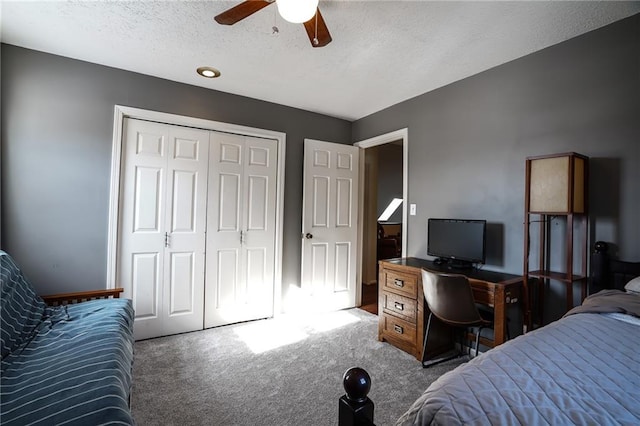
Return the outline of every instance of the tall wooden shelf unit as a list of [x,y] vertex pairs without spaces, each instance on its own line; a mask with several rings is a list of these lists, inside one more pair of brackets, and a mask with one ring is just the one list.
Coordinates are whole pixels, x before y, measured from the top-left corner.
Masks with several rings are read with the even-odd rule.
[[[530,330],[534,324],[531,309],[531,285],[535,280],[538,290],[536,313],[536,325],[543,325],[544,288],[552,281],[564,283],[566,290],[566,311],[573,307],[573,291],[574,283],[580,283],[582,300],[586,297],[587,289],[588,217],[588,157],[572,152],[568,153],[531,157],[526,158],[526,168],[524,242],[524,294],[528,299],[525,304],[525,326]],[[552,256],[559,256],[552,248],[559,252],[558,244],[551,246],[551,224],[553,219],[565,221],[565,229],[561,244],[564,246],[564,258],[560,263],[560,271],[551,270]],[[537,238],[538,246],[537,267],[531,268],[530,263],[531,241]],[[531,224],[537,224],[537,236],[531,236]],[[574,244],[577,239],[582,240],[574,250]],[[558,267],[558,262],[554,262],[554,266]],[[574,267],[580,261],[580,267]]]

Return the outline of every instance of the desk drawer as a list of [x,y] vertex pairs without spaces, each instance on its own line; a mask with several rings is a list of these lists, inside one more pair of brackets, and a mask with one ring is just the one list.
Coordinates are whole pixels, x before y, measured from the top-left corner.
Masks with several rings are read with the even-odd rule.
[[475,302],[485,305],[493,307],[495,300],[495,293],[496,289],[494,284],[489,283],[482,281],[473,279],[469,279],[469,281],[472,291]]
[[393,293],[384,291],[382,294],[383,298],[383,308],[385,312],[399,317],[415,324],[416,320],[416,300]]
[[474,301],[481,304],[489,306],[494,306],[494,294],[486,291],[488,290],[472,287],[472,290]]
[[385,269],[385,277],[383,284],[383,290],[389,290],[389,291],[402,294],[410,298],[416,299],[417,295],[417,285],[418,281],[416,275],[399,272],[387,269]]
[[383,336],[388,339],[400,341],[415,346],[416,342],[416,325],[411,323],[387,314],[383,314],[381,319],[383,322]]

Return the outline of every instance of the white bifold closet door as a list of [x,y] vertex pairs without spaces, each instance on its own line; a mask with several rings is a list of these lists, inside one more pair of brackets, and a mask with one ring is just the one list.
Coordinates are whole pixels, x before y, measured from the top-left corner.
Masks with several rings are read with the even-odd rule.
[[277,140],[213,132],[211,136],[209,178],[209,193],[207,217],[206,270],[205,301],[205,327],[209,327],[272,316],[274,303],[274,265],[276,210]]
[[141,339],[195,330],[203,329],[204,298],[205,238],[209,141],[210,132],[201,130],[126,118],[124,125],[125,138],[121,176],[121,192],[119,228],[118,283],[125,288],[124,297],[131,298],[135,309],[134,335],[136,339]]

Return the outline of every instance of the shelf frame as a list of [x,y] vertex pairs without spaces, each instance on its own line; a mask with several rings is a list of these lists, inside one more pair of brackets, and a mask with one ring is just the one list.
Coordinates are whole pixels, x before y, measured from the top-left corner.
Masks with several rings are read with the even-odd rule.
[[[573,289],[575,283],[581,283],[581,302],[586,297],[588,280],[588,256],[588,157],[572,152],[568,153],[531,157],[526,158],[525,187],[524,243],[524,257],[523,268],[525,301],[526,311],[524,315],[526,329],[532,329],[534,322],[534,311],[536,325],[544,325],[544,307],[545,289],[552,281],[564,283],[566,291],[566,312],[573,308]],[[566,221],[563,245],[565,249],[565,258],[562,263],[564,271],[555,271],[550,268],[552,255],[551,238],[551,220],[562,218]],[[532,270],[530,263],[531,243],[534,239],[538,241],[537,269]],[[536,307],[532,310],[532,285],[535,280],[538,291]],[[532,209],[532,196],[536,201],[536,206],[554,205],[565,208],[546,209],[542,208]],[[538,224],[537,236],[531,236],[531,226],[534,222]],[[574,263],[578,261],[577,255],[580,259],[579,271],[574,270]],[[575,237],[583,239],[574,250]],[[531,167],[538,167],[534,174]]]

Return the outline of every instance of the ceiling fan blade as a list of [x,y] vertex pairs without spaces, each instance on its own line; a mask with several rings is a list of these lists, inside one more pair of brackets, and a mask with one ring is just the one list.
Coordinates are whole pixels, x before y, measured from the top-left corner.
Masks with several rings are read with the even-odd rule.
[[320,11],[318,8],[315,16],[308,21],[303,24],[305,28],[310,41],[313,47],[321,47],[325,46],[330,43],[332,39],[328,29]]
[[273,1],[261,0],[247,0],[227,10],[218,15],[213,19],[220,24],[232,25],[273,3]]

